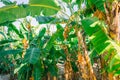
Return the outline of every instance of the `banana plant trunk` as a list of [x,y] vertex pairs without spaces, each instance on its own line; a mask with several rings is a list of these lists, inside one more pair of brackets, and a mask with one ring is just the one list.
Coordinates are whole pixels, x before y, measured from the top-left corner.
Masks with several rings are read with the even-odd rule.
[[[82,78],[85,80],[96,80],[96,77],[94,73],[93,68],[91,64],[87,49],[86,47],[85,40],[82,35],[82,34],[79,29],[76,28],[76,30],[75,28],[76,34],[78,38],[78,49],[79,47],[78,52],[78,68],[82,69],[80,71],[82,74]],[[81,48],[82,46],[83,54],[81,54],[80,46]]]
[[[106,19],[107,17],[106,21],[109,27],[108,29],[110,37],[118,43],[119,43],[120,39],[120,3],[116,1],[112,3],[105,3]],[[112,7],[112,9],[109,8]],[[110,6],[111,5],[113,6]]]
[[[120,42],[120,2],[118,2],[117,0],[112,2],[106,3],[105,2],[104,6],[106,14],[106,23],[107,23],[109,27],[108,28],[109,35],[115,42],[119,44]],[[108,73],[108,80],[118,80],[118,77],[114,77],[113,74],[114,73]],[[114,55],[114,51],[111,56],[110,57],[110,58],[114,57],[112,55]]]

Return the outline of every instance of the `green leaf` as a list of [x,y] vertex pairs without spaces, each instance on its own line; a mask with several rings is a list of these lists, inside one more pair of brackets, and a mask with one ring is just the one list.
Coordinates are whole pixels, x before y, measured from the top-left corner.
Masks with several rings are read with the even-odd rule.
[[52,64],[51,63],[48,67],[48,69],[50,72],[52,76],[57,76],[58,69],[56,65]]
[[39,68],[37,67],[35,67],[34,70],[34,80],[41,80],[41,72]]
[[[114,65],[112,64],[113,65],[109,64],[111,65],[109,66],[113,66],[109,68],[111,69],[108,71],[113,72],[118,71],[119,68],[120,70],[120,63]],[[117,60],[116,62],[118,62]]]
[[44,35],[46,31],[46,28],[44,28],[40,30],[38,36],[37,36],[32,40],[30,44],[36,46],[40,47],[42,46],[44,46],[39,43],[43,40],[41,40]]
[[8,22],[6,21],[11,21],[16,20],[16,19],[25,17],[29,15],[32,16],[40,15],[41,13],[47,16],[50,15],[52,15],[58,12],[60,9],[55,3],[54,0],[30,0],[28,5],[24,6],[10,5],[0,8],[0,24],[3,23]]
[[98,9],[102,11],[104,11],[104,4],[106,0],[87,0],[88,6],[88,8],[92,7],[91,8],[94,6]]
[[60,25],[56,27],[59,29],[53,34],[47,43],[45,47],[45,50],[46,48],[49,52],[50,50],[54,44],[54,42],[57,38],[62,36],[64,30]]
[[98,19],[96,18],[91,19],[93,18],[88,18],[83,20],[82,19],[82,24],[85,31],[90,37],[92,34],[100,29],[99,27],[96,27],[96,23],[98,22]]
[[[18,80],[28,80],[28,75],[30,75],[28,74],[30,72],[31,69],[30,66],[27,63],[23,63],[19,65],[18,67],[16,68],[16,71],[18,75],[17,77],[18,78]],[[15,71],[14,71],[15,74]],[[17,71],[18,71],[18,72]],[[30,73],[31,74],[31,73]]]
[[6,39],[7,39],[4,33],[0,31],[0,34]]
[[101,30],[98,31],[92,35],[90,39],[91,39],[91,41],[93,44],[96,50],[99,54],[104,52],[107,48],[109,48],[110,45],[111,47],[110,42],[107,42],[109,39],[107,35]]
[[20,38],[24,38],[23,34],[21,33],[23,32],[21,32],[16,28],[17,27],[12,24],[7,25],[10,26],[7,28],[11,28]]
[[34,76],[34,80],[41,80],[41,79],[43,75],[44,69],[43,65],[41,61],[38,61],[34,66],[34,70],[33,74]]
[[75,71],[73,72],[78,72],[78,69],[76,64],[74,64],[76,63],[72,61],[70,62],[72,67],[72,69]]
[[[117,69],[120,68],[120,65],[119,64],[120,64],[119,60],[120,61],[120,54],[119,53],[117,54],[111,60],[109,65],[110,66],[110,69],[112,71]],[[119,63],[118,63],[119,62]]]
[[39,31],[38,39],[37,40],[39,45],[37,46],[41,48],[42,48],[44,44],[42,38],[45,34],[46,32],[46,28],[43,28],[43,29]]
[[21,49],[12,49],[10,50],[1,50],[0,53],[1,56],[0,57],[1,57],[12,54],[17,54],[22,53],[23,50]]
[[62,0],[67,3],[72,2],[72,0]]
[[38,48],[29,48],[26,52],[24,59],[25,62],[28,62],[32,64],[38,63],[36,62],[39,60],[40,54],[40,49]]
[[110,39],[109,38],[105,33],[100,26],[99,24],[98,26],[98,19],[96,18],[89,18],[82,20],[82,24],[83,28],[85,31],[90,37],[90,39],[95,48],[95,49],[100,55],[102,53],[111,46],[111,43],[109,41]]
[[[119,66],[120,62],[120,56],[119,52],[120,54],[120,49],[119,45],[114,42],[114,41],[110,39],[108,35],[105,33],[101,27],[102,26],[97,24],[99,23],[96,21],[99,21],[95,19],[97,18],[88,18],[83,20],[82,19],[82,24],[83,28],[87,34],[88,34],[90,38],[89,38],[91,41],[94,47],[98,54],[104,53],[105,51],[109,51],[109,54],[108,52],[107,57],[111,56],[110,53],[112,54],[115,53],[114,55],[115,55],[110,61],[109,59],[109,63],[108,68],[109,66],[108,70],[107,68],[108,72],[115,72],[115,74],[119,74],[119,71],[116,71],[120,69],[119,67],[120,65]],[[105,55],[104,57],[106,59],[107,59]]]
[[39,16],[40,17],[36,17],[36,20],[41,24],[43,24],[48,23],[54,20],[56,18],[51,17]]
[[26,63],[22,63],[19,67],[15,68],[14,73],[15,75],[18,71],[19,73],[19,69],[20,71],[22,67],[26,66]]
[[78,3],[78,5],[80,9],[81,5],[84,1],[85,0],[76,0],[77,5]]
[[119,70],[115,72],[114,75],[115,76],[116,76],[120,75],[120,70]]
[[41,40],[41,39],[44,35],[46,31],[46,28],[43,28],[43,29],[39,31],[38,39]]
[[0,0],[6,5],[14,4],[10,1],[10,0]]
[[13,42],[16,42],[18,40],[9,39],[4,40],[0,41],[0,45],[2,45]]

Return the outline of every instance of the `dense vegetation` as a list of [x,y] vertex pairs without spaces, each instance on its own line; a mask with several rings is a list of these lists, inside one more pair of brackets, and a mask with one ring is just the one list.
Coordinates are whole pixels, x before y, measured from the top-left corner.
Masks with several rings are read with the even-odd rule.
[[[0,8],[0,74],[10,74],[10,79],[13,80],[17,79],[18,80],[76,80],[120,80],[119,76],[120,74],[120,27],[120,13],[119,15],[120,9],[120,5],[119,0],[31,0],[27,3],[17,3],[17,1],[5,0],[0,0],[0,1],[6,5]],[[33,19],[37,24],[37,25],[31,23]]]

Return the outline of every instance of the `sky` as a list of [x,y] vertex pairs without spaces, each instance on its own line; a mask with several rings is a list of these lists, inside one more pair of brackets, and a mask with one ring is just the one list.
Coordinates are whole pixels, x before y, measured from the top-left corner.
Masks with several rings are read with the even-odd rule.
[[5,6],[1,1],[0,3],[0,7],[1,7]]

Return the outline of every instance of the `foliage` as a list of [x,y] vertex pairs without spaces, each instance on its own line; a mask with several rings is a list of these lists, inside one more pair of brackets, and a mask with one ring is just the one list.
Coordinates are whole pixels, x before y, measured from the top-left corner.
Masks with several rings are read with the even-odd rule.
[[[83,44],[86,44],[87,48],[86,47],[87,51],[91,53],[90,56],[90,60],[95,60],[93,58],[98,58],[104,55],[103,59],[104,59],[106,63],[104,67],[104,70],[109,73],[109,72],[114,74],[116,76],[120,74],[119,70],[120,66],[119,63],[120,59],[120,49],[119,44],[118,44],[113,40],[110,37],[107,28],[110,26],[106,24],[104,13],[105,15],[105,12],[104,3],[108,1],[102,0],[61,0],[61,4],[65,4],[70,12],[71,16],[66,15],[66,13],[62,7],[57,5],[60,3],[59,1],[51,0],[29,0],[29,4],[24,4],[16,5],[16,3],[13,3],[9,1],[3,0],[1,1],[7,6],[0,8],[0,25],[4,25],[0,27],[1,28],[5,28],[5,26],[7,26],[7,30],[5,31],[1,29],[0,34],[1,35],[3,36],[0,41],[0,55],[1,60],[0,62],[1,64],[0,69],[4,67],[3,66],[8,67],[7,71],[9,72],[9,66],[5,66],[6,62],[10,65],[13,64],[14,70],[14,74],[18,74],[18,80],[27,80],[31,78],[34,78],[34,80],[40,80],[45,77],[48,76],[48,73],[53,76],[58,76],[58,68],[57,64],[63,64],[66,62],[70,62],[73,72],[78,72],[79,70],[78,64],[77,64],[79,53],[86,56],[84,52],[85,52]],[[35,26],[31,26],[31,22],[25,17],[30,16],[31,16],[35,18],[39,24],[39,25],[44,24],[46,24],[44,28],[40,28],[40,29],[38,33],[36,35],[36,31],[35,27],[39,28],[40,27]],[[19,29],[15,24],[14,26],[13,22],[20,18],[24,18],[25,19],[22,19]],[[49,32],[50,25],[53,25],[54,22],[54,25],[57,30],[53,33]],[[60,17],[57,16],[61,14],[63,18],[63,14],[69,17],[68,19],[65,18],[61,21]],[[84,43],[79,44],[81,43],[80,42],[78,34],[79,30],[83,37],[80,38]],[[77,5],[78,10],[75,13],[74,8]],[[101,11],[98,14],[97,11]],[[91,55],[94,55],[94,57],[91,57]],[[94,52],[91,51],[94,49]],[[62,14],[58,13],[61,12]]]
[[[30,0],[29,3],[30,4],[20,5],[12,4],[4,7],[0,9],[0,16],[1,14],[0,18],[1,16],[0,23],[0,24],[8,21],[13,21],[19,18],[22,18],[28,16],[33,16],[38,15],[39,17],[40,14],[47,15],[53,15],[54,14],[59,10],[61,9],[56,5],[54,1],[52,0],[51,1],[49,0],[42,1],[36,0],[32,1],[34,0]],[[22,11],[22,15],[21,13]]]

